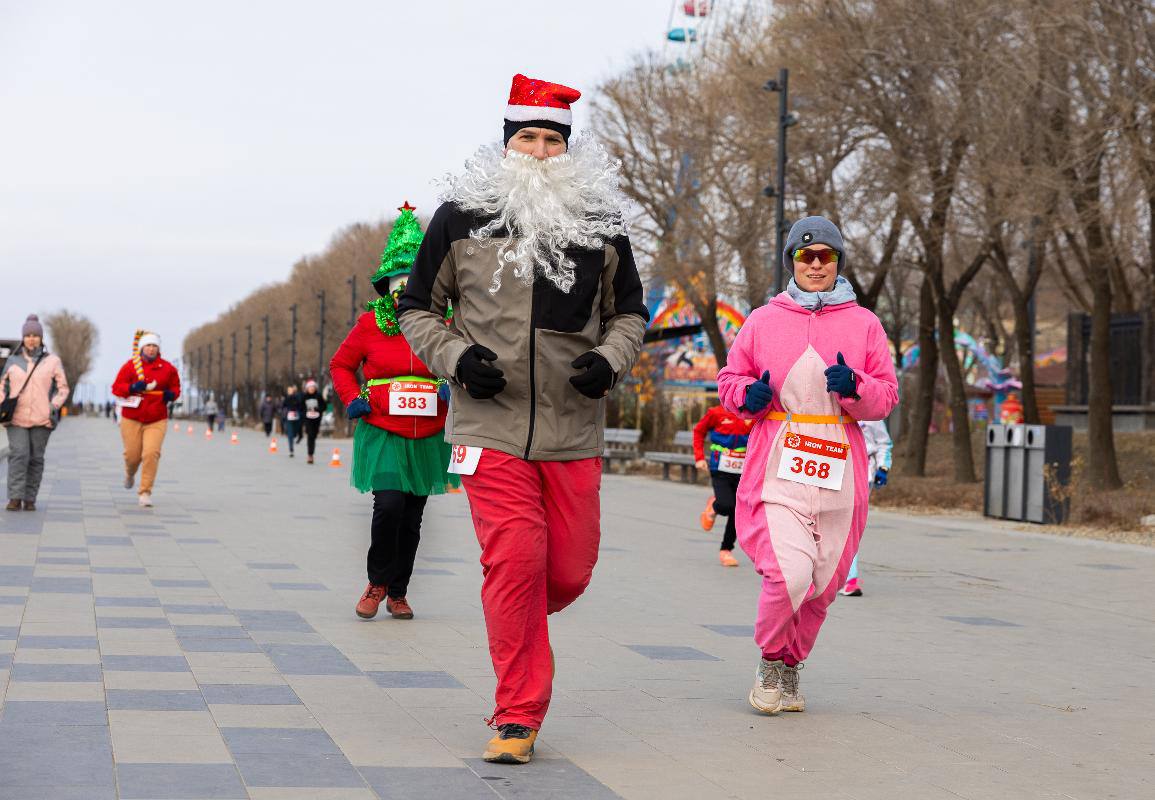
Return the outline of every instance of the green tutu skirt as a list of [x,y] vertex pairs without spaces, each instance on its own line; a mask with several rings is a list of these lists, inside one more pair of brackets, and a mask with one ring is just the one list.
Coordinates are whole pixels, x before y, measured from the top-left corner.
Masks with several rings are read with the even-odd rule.
[[420,496],[443,494],[451,487],[460,487],[460,476],[446,472],[450,460],[451,446],[440,434],[418,439],[404,438],[361,420],[355,427],[351,484],[361,492],[394,490]]

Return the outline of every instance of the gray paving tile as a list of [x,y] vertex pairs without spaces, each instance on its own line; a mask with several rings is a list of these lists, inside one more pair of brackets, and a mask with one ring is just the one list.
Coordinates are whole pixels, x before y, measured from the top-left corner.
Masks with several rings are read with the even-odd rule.
[[158,598],[154,597],[135,597],[97,596],[94,603],[98,607],[160,607],[160,602]]
[[107,705],[110,710],[200,710],[206,707],[203,696],[196,690],[142,690],[106,689]]
[[37,552],[44,553],[87,553],[89,548],[83,547],[61,546],[40,546]]
[[718,625],[701,625],[705,628],[721,635],[731,637],[752,638],[754,634],[754,625],[732,625],[720,624]]
[[64,786],[57,784],[49,786],[21,786],[0,784],[0,800],[116,800],[116,788],[110,783],[106,785],[86,785]]
[[298,705],[301,701],[291,687],[282,684],[266,685],[240,684],[201,684],[200,689],[207,703],[225,705]]
[[89,546],[121,546],[132,547],[132,541],[129,536],[87,536],[86,540]]
[[91,573],[96,574],[123,575],[137,575],[146,574],[146,569],[142,567],[114,567],[99,566],[91,568]]
[[26,601],[26,596],[0,595],[0,605],[24,605]]
[[13,662],[13,653],[0,653],[0,669],[8,669]]
[[227,606],[218,604],[165,604],[163,607],[166,614],[221,614],[230,612]]
[[65,726],[108,725],[104,702],[16,701],[7,700],[0,711],[0,730],[5,725],[56,725]]
[[16,640],[19,636],[19,627],[0,627],[0,641],[11,640]]
[[337,649],[329,645],[268,644],[262,647],[276,667],[283,673],[298,675],[351,675],[360,674],[359,669]]
[[175,541],[179,544],[218,544],[219,540],[214,538],[204,537],[190,537],[186,538],[176,538]]
[[477,559],[471,560],[459,557],[431,556],[420,556],[419,559],[433,563],[455,563],[460,564],[477,563]]
[[151,584],[156,587],[161,588],[211,588],[211,584],[206,580],[184,579],[151,579]]
[[270,582],[269,585],[272,589],[287,591],[327,591],[327,587],[323,584],[319,583],[297,582]]
[[[483,780],[470,769],[455,767],[426,768],[414,767],[376,767],[360,766],[358,770],[373,790],[384,800],[476,800],[494,800],[496,794],[487,781]],[[532,768],[537,768],[540,761]]]
[[1088,563],[1084,564],[1080,564],[1081,567],[1110,571],[1133,570],[1135,567],[1123,565],[1107,563]]
[[[115,793],[112,765],[112,747],[108,728],[98,725],[49,725],[0,723],[0,798],[42,798],[76,797],[84,800],[109,796],[105,790]],[[96,791],[90,795],[77,795],[74,790],[90,787]],[[50,795],[44,791],[59,792]]]
[[371,671],[365,673],[383,688],[465,688],[458,680],[448,673],[443,671]]
[[213,625],[186,625],[174,624],[173,629],[178,637],[199,639],[212,638],[223,638],[246,639],[248,635],[244,628],[237,626]]
[[104,654],[101,659],[105,671],[175,672],[186,672],[190,671],[187,661],[183,656],[125,655],[112,655]]
[[654,660],[683,660],[706,661],[718,661],[718,658],[692,647],[684,646],[656,645],[627,645],[628,648],[641,655]]
[[220,731],[233,755],[244,753],[257,754],[340,754],[341,750],[325,730],[302,728],[223,727]]
[[245,610],[239,609],[234,612],[238,620],[247,630],[255,631],[313,632],[314,630],[301,615],[294,611],[274,610]]
[[543,797],[552,800],[620,800],[620,796],[573,763],[563,758],[550,758],[534,760],[531,770],[515,765],[490,764],[480,759],[466,759],[465,763],[485,781],[489,783],[500,796],[509,800],[536,800]]
[[1009,627],[1021,627],[1020,625],[994,618],[986,617],[948,616],[944,616],[943,619],[964,624],[976,626]]
[[119,763],[116,768],[121,800],[245,800],[249,797],[233,764],[131,764]]
[[82,557],[56,556],[49,556],[45,557],[38,557],[37,564],[65,565],[88,565],[90,562],[88,558]]
[[20,637],[17,647],[35,649],[98,649],[97,637],[81,636],[59,636],[37,635],[26,635]]
[[35,566],[11,565],[0,566],[0,586],[7,587],[26,587],[30,585],[33,579],[33,575],[35,570]]
[[250,639],[224,638],[188,638],[178,637],[178,642],[182,650],[189,652],[254,653],[261,652],[260,647]]
[[414,568],[413,573],[415,575],[455,575],[456,573],[447,569],[435,568]]
[[126,628],[139,629],[166,629],[170,627],[169,621],[162,617],[98,617],[97,622],[98,629]]
[[17,663],[12,666],[11,680],[27,682],[101,682],[103,677],[101,668],[99,664],[51,664]]
[[51,577],[41,576],[33,578],[30,590],[34,593],[53,593],[92,594],[92,579],[82,577]]
[[299,754],[237,753],[234,758],[245,783],[251,787],[355,788],[365,788],[365,781],[342,754]]
[[268,570],[298,570],[299,568],[296,564],[283,562],[246,562],[246,566],[251,569]]

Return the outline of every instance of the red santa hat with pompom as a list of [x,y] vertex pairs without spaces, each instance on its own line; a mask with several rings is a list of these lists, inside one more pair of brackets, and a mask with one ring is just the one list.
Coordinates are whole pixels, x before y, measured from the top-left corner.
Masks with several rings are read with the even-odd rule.
[[519,73],[514,76],[504,117],[504,141],[506,145],[518,130],[529,127],[550,129],[560,133],[567,143],[572,129],[572,117],[571,104],[580,98],[581,91],[559,84],[531,78]]

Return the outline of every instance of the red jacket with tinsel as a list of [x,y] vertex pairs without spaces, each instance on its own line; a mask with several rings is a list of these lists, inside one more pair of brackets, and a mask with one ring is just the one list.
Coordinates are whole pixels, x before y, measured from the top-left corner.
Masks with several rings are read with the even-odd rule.
[[705,450],[705,441],[708,433],[712,443],[727,449],[745,448],[754,420],[745,420],[719,406],[710,408],[693,430],[693,442],[694,456],[696,460],[707,460],[711,471],[717,470],[719,454],[713,448],[707,457]]
[[[388,336],[379,329],[373,311],[362,314],[331,360],[330,371],[335,391],[346,408],[357,396],[361,389],[356,373],[360,367],[364,380],[409,376],[436,379],[427,367],[413,352],[403,335]],[[436,416],[395,416],[388,413],[388,383],[370,388],[371,413],[361,419],[373,425],[406,438],[415,439],[435,435],[443,431],[447,410],[447,404],[435,395],[438,412]]]
[[122,366],[112,386],[111,392],[114,396],[125,398],[135,394],[142,396],[140,405],[134,408],[126,406],[121,407],[121,414],[124,418],[147,424],[166,419],[168,415],[167,408],[163,395],[164,390],[172,392],[174,400],[180,396],[181,391],[179,375],[175,367],[159,356],[151,362],[141,359],[145,382],[156,382],[155,389],[142,392],[132,392],[130,388],[139,378],[131,359]]

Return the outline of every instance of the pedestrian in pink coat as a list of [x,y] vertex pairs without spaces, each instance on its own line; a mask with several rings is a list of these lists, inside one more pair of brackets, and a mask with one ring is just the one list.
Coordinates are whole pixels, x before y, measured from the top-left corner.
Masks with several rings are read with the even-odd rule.
[[718,378],[720,402],[727,410],[758,421],[750,433],[746,466],[738,489],[736,514],[738,541],[763,579],[754,634],[762,655],[749,700],[754,709],[768,714],[803,710],[806,703],[798,687],[798,669],[811,651],[828,608],[845,581],[867,519],[870,481],[863,435],[856,421],[884,419],[898,403],[895,372],[885,332],[876,315],[857,304],[851,283],[838,274],[846,257],[842,237],[836,225],[821,217],[807,217],[792,226],[782,258],[793,275],[787,290],[753,312],[739,333]]

